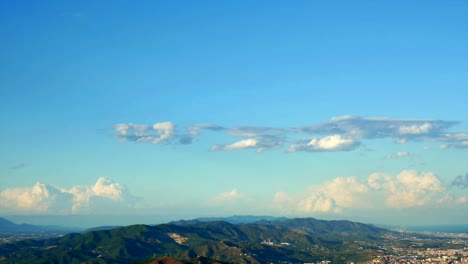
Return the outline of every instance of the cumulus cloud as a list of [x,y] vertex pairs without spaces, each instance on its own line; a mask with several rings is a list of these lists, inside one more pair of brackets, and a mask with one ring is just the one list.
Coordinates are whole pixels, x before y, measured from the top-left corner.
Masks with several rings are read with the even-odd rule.
[[358,147],[361,143],[351,138],[338,135],[331,135],[321,138],[313,138],[306,144],[293,144],[288,148],[288,152],[306,151],[310,152],[333,151],[347,151],[352,150]]
[[174,136],[174,132],[175,126],[173,123],[169,122],[164,122],[162,123],[156,123],[153,125],[153,129],[156,133],[156,136],[150,136],[149,139],[153,144],[157,144],[166,141],[170,139]]
[[94,186],[76,186],[67,191],[68,192],[74,195],[72,211],[74,213],[92,212],[100,208],[108,206],[114,208],[117,206],[131,208],[134,204],[137,198],[133,197],[125,186],[108,178],[100,177]]
[[297,212],[308,213],[339,213],[349,209],[367,209],[390,208],[413,208],[427,206],[433,206],[439,204],[461,204],[463,197],[455,197],[445,192],[445,188],[433,173],[421,173],[410,170],[405,170],[395,175],[391,175],[380,173],[374,173],[362,180],[356,177],[340,177],[322,184],[312,186],[309,191],[308,195],[293,202],[286,193],[278,193],[275,197],[274,202],[280,204],[281,198],[285,197],[289,198],[288,203],[296,206]]
[[123,185],[115,182],[108,178],[99,178],[95,185],[91,186],[76,186],[69,189],[57,188],[40,182],[31,187],[6,189],[0,192],[0,207],[16,210],[37,213],[67,214],[70,213],[96,213],[111,212],[114,208],[131,207],[135,204],[136,198],[130,194],[127,188]]
[[333,199],[327,196],[322,193],[314,193],[306,198],[306,199],[300,201],[298,205],[298,207],[299,211],[309,213],[327,213],[331,212],[338,213],[342,210],[338,207]]
[[396,153],[387,155],[386,158],[389,159],[397,159],[410,156],[410,153],[408,152],[398,152]]
[[34,185],[35,186],[24,188],[17,188],[7,189],[0,192],[0,206],[6,208],[15,209],[21,211],[27,211],[35,213],[39,213],[52,212],[60,214],[70,213],[72,205],[73,195],[62,191],[52,186],[39,182]]
[[467,188],[468,186],[468,173],[464,175],[460,175],[455,178],[452,182],[453,187],[454,186],[457,186],[463,188]]
[[368,183],[371,188],[381,191],[386,197],[386,206],[393,208],[407,208],[426,205],[435,195],[444,191],[444,187],[433,173],[421,173],[419,174],[415,171],[405,170],[395,176],[395,177],[383,174],[375,173],[369,176]]
[[319,186],[315,186],[311,188],[311,194],[306,198],[300,201],[298,205],[299,207],[299,211],[306,212],[339,212],[344,208],[358,208],[367,207],[367,194],[369,190],[368,186],[362,183],[355,177],[340,177]]
[[443,150],[448,148],[448,145],[446,144],[442,144],[438,146],[440,147],[439,148]]

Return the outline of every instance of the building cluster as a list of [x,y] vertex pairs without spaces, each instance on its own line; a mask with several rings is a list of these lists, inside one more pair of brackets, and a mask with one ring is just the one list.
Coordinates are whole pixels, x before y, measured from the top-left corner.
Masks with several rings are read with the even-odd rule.
[[397,255],[398,256],[392,255],[379,256],[371,261],[367,262],[367,264],[396,264],[396,263],[413,264],[468,264],[468,251],[465,249],[449,249],[445,250],[439,249],[433,249],[429,248],[425,250],[408,250],[404,252],[407,254]]

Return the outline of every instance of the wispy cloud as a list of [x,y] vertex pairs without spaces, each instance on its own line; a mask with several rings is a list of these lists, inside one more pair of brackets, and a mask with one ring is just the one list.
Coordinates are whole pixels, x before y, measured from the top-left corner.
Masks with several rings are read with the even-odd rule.
[[447,129],[459,123],[455,121],[436,120],[426,119],[405,119],[381,118],[375,117],[367,118],[347,115],[347,116],[334,117],[330,121],[305,127],[294,128],[298,131],[311,134],[335,134],[346,135],[352,138],[359,139],[393,138],[401,141],[398,143],[403,143],[409,140],[422,140],[430,138],[440,138],[448,135],[443,133]]
[[200,135],[203,130],[214,131],[221,131],[225,130],[225,128],[217,125],[211,124],[194,124],[187,127],[187,132],[189,132],[178,137],[180,137],[179,143],[184,144],[191,144],[194,138]]
[[397,159],[401,158],[408,157],[411,155],[409,152],[406,152],[402,151],[404,152],[399,152],[392,154],[387,155],[386,158],[387,159]]
[[283,145],[284,139],[283,137],[280,137],[264,135],[262,136],[258,136],[253,138],[249,138],[238,141],[228,145],[224,145],[220,144],[215,145],[210,149],[213,151],[218,151],[222,150],[225,151],[245,149],[255,149],[259,153],[263,152],[263,151],[277,147],[281,147]]
[[468,173],[464,175],[460,175],[455,178],[452,182],[453,187],[454,186],[457,186],[463,188],[467,188],[468,186]]
[[[176,125],[171,122],[156,123],[152,125],[127,123],[116,124],[112,127],[117,134],[113,135],[119,140],[157,144],[168,143],[192,144],[195,138],[201,136],[203,131],[210,131],[223,134],[238,139],[226,144],[213,144],[211,151],[226,151],[248,149],[253,149],[258,152],[262,152],[266,150],[282,148],[287,142],[291,142],[286,152],[298,152],[351,151],[362,145],[363,140],[383,139],[387,138],[392,139],[397,144],[404,144],[410,141],[417,142],[440,142],[440,149],[450,148],[463,149],[468,147],[468,132],[450,132],[446,130],[460,123],[456,121],[425,119],[398,119],[382,117],[361,117],[348,115],[333,118],[326,122],[299,127],[289,128],[281,128],[258,126],[244,126],[226,127],[215,124],[191,124],[181,131],[176,130]],[[298,136],[303,138],[297,140]]]
[[26,167],[26,164],[24,163],[20,163],[16,164],[10,167],[9,169],[12,170],[18,170],[22,169]]

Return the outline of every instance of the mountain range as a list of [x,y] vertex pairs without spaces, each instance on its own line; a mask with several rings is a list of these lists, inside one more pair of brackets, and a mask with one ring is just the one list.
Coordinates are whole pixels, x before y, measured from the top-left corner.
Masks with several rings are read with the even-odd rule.
[[69,232],[76,231],[79,229],[66,227],[58,226],[49,226],[25,224],[16,224],[1,217],[0,218],[0,234],[4,234],[25,233],[48,232]]
[[358,251],[359,246],[352,241],[373,241],[381,239],[389,231],[370,225],[346,221],[327,221],[310,218],[298,218],[296,219],[261,219],[257,222],[233,224],[225,221],[213,221],[205,222],[198,220],[180,221],[152,226],[146,225],[135,225],[104,230],[90,231],[83,234],[73,233],[62,237],[43,240],[25,240],[15,243],[0,245],[0,262],[30,263],[119,263],[144,262],[160,256],[168,256],[182,260],[192,260],[200,256],[207,257],[213,260],[234,263],[261,263],[281,261],[288,261],[294,263],[309,262],[329,259],[339,262],[344,259],[351,261],[366,260],[376,252],[362,250]]

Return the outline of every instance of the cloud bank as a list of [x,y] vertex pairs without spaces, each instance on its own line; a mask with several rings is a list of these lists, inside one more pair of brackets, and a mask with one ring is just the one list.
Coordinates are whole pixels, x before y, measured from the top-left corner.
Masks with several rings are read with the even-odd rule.
[[417,208],[429,206],[439,206],[460,205],[465,203],[466,197],[460,197],[456,198],[446,192],[446,188],[442,184],[435,174],[428,172],[419,172],[411,170],[404,170],[395,175],[390,175],[382,173],[373,173],[363,180],[356,177],[339,177],[319,185],[315,185],[310,188],[307,195],[294,199],[286,193],[282,192],[276,193],[273,199],[273,206],[284,210],[287,206],[297,212],[302,214],[319,213],[340,213],[346,210],[361,209],[374,209],[389,208],[394,209]]
[[211,147],[211,151],[226,151],[250,149],[260,152],[272,149],[282,149],[286,143],[290,143],[285,150],[290,153],[297,152],[315,152],[348,151],[354,150],[362,145],[363,140],[391,139],[397,144],[405,144],[409,142],[439,142],[441,149],[451,148],[456,149],[468,149],[468,132],[451,132],[447,130],[460,123],[456,121],[424,119],[400,119],[381,117],[363,117],[347,115],[331,118],[329,121],[308,126],[288,128],[281,128],[257,126],[237,126],[229,128],[214,124],[191,124],[181,131],[177,131],[175,123],[169,122],[163,122],[150,125],[144,124],[122,123],[113,125],[114,137],[122,141],[129,141],[154,144],[169,143],[192,144],[195,138],[202,136],[204,130],[222,134],[235,139],[228,143],[220,144],[215,144]]
[[69,189],[57,188],[53,186],[39,182],[31,187],[6,189],[0,192],[0,207],[21,211],[37,213],[66,214],[76,214],[97,212],[102,213],[109,213],[116,209],[129,208],[133,207],[137,199],[129,193],[128,189],[123,185],[108,178],[99,178],[95,184],[91,186],[76,186]]

